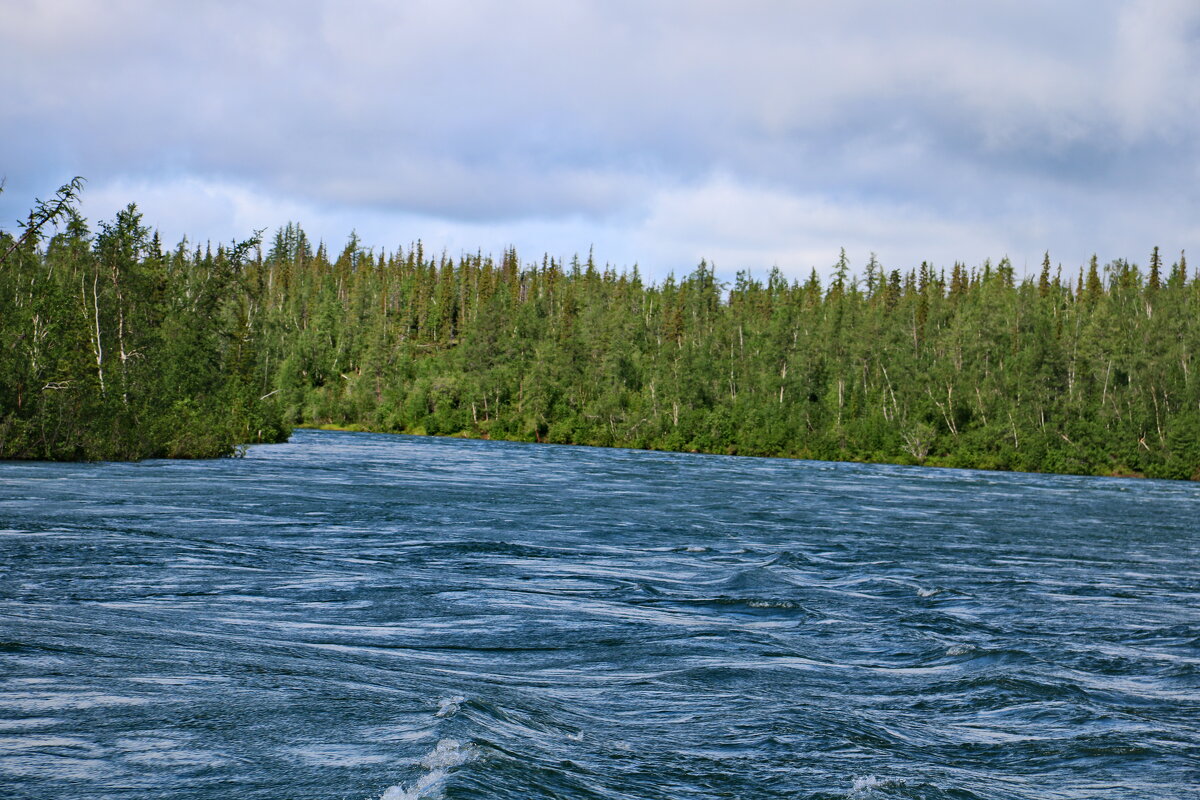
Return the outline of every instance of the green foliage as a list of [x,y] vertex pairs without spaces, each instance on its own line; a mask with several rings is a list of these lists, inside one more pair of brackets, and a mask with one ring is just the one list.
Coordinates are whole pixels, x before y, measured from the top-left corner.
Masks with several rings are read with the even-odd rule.
[[[165,253],[132,204],[93,235],[73,207],[79,180],[62,188],[53,203],[38,203],[19,239],[0,232],[0,448],[0,458],[70,460],[211,457],[237,454],[243,442],[285,440],[288,433],[270,393],[259,354],[263,334],[258,264],[248,259],[255,240],[205,253],[188,253],[183,243],[175,253]],[[60,227],[42,248],[42,235],[52,222]]]
[[1076,287],[1064,284],[1045,256],[1038,275],[1019,282],[1008,259],[973,270],[957,263],[949,277],[926,264],[907,273],[888,271],[872,256],[864,282],[852,275],[844,252],[826,289],[816,275],[791,284],[774,270],[764,283],[742,272],[731,287],[722,285],[706,261],[689,275],[646,286],[636,271],[625,273],[576,258],[564,265],[549,257],[523,267],[512,249],[498,262],[482,255],[428,258],[420,242],[391,254],[373,254],[352,238],[335,264],[308,250],[299,227],[282,228],[262,269],[265,341],[261,363],[293,423],[578,444],[1076,473],[1195,477],[1200,467],[1200,389],[1191,355],[1200,347],[1200,286],[1178,264],[1167,281],[1120,260],[1102,269],[1094,258]]
[[77,185],[67,185],[52,203],[38,203],[21,236],[0,235],[0,458],[203,457],[234,454],[244,442],[282,440],[293,424],[610,446],[1056,472],[1200,479],[1200,387],[1194,355],[1200,348],[1200,281],[1189,275],[1184,255],[1168,272],[1155,249],[1147,273],[1120,259],[1102,268],[1094,256],[1072,287],[1044,256],[1039,274],[1019,281],[1008,258],[973,269],[956,263],[949,275],[925,264],[911,271],[887,270],[873,255],[860,282],[843,251],[825,288],[816,274],[792,283],[774,269],[763,283],[744,272],[726,286],[706,261],[684,277],[646,286],[639,275],[575,258],[565,265],[550,257],[523,266],[513,249],[497,261],[481,254],[430,257],[420,242],[392,253],[373,253],[353,236],[334,260],[292,223],[276,232],[264,258],[255,239],[228,247],[164,250],[131,205],[93,234],[71,209]]

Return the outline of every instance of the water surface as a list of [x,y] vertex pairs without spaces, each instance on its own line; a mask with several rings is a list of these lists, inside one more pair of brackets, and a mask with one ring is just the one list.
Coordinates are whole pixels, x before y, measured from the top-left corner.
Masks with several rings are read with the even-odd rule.
[[1194,798],[1200,779],[1200,489],[1195,484],[818,463],[298,430],[290,444],[255,447],[241,460],[123,464],[0,464],[0,796],[12,798],[326,798],[344,800],[431,798]]

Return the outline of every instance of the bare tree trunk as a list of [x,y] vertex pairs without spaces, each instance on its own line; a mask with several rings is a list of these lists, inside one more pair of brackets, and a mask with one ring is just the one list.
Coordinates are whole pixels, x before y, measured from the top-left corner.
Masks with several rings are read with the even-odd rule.
[[1160,442],[1164,447],[1166,443],[1164,431],[1161,420],[1159,405],[1157,398],[1157,393],[1154,386],[1151,384],[1150,391],[1155,411],[1156,426]]
[[1111,366],[1112,362],[1110,357],[1107,364],[1105,379],[1103,386],[1101,408],[1107,400],[1107,388],[1111,371]]
[[[94,354],[97,366],[97,373],[102,396],[106,393],[103,363],[103,356],[98,299],[98,274],[94,276],[93,293],[94,332],[91,336]],[[85,284],[81,275],[81,288],[85,309],[87,305]]]

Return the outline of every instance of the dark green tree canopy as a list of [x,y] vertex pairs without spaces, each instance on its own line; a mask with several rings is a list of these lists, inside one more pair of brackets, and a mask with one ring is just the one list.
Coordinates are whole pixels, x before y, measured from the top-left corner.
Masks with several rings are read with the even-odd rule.
[[257,237],[225,246],[163,248],[132,205],[92,231],[74,212],[75,182],[34,209],[21,235],[0,238],[0,456],[25,458],[128,458],[230,454],[245,442],[281,440],[295,424],[630,447],[1080,473],[1200,478],[1200,384],[1193,355],[1200,349],[1200,286],[1181,255],[1165,280],[1157,247],[1146,272],[1121,259],[1102,266],[1094,255],[1071,287],[1045,253],[1038,275],[1018,278],[1009,258],[976,267],[888,269],[873,254],[859,280],[843,250],[825,287],[815,269],[806,281],[788,281],[777,268],[760,281],[744,270],[727,286],[707,260],[686,276],[646,285],[639,274],[575,257],[565,264],[547,255],[525,264],[511,247],[500,256],[428,254],[420,241],[390,253],[367,250],[353,233],[334,259],[292,222],[275,232],[264,256]]

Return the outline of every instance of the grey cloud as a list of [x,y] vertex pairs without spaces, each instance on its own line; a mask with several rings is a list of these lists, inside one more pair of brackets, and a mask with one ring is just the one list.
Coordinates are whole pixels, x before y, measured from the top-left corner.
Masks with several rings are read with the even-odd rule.
[[[32,194],[45,194],[76,171],[98,182],[174,180],[183,175],[236,183],[307,206],[409,214],[469,223],[588,218],[600,224],[651,218],[654,193],[684,191],[720,176],[785,197],[822,197],[864,210],[891,205],[1004,228],[1023,246],[1034,232],[1105,226],[1122,204],[1167,224],[1166,195],[1195,215],[1190,191],[1200,150],[1192,134],[1200,118],[1197,43],[1200,10],[1187,0],[1071,2],[917,3],[717,2],[300,2],[287,5],[75,1],[0,6],[0,70],[13,77],[0,113],[0,157],[10,190],[0,197],[0,219],[16,216]],[[1128,230],[1144,236],[1154,225],[1129,221]]]

